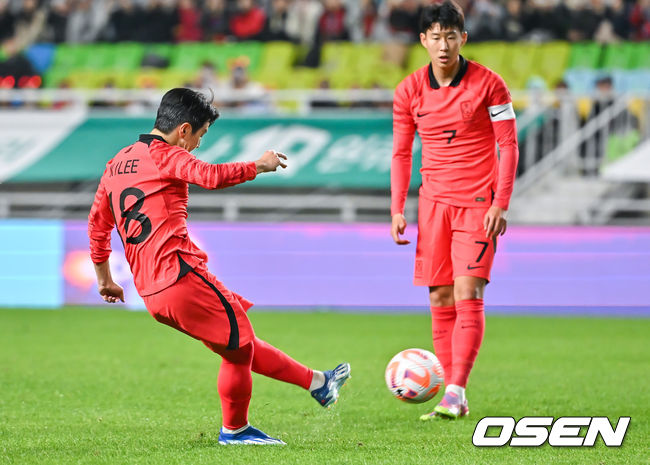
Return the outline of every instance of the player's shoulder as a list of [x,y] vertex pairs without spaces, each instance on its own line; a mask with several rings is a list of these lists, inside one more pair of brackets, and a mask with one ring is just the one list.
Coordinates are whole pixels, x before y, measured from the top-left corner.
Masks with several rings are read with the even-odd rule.
[[497,82],[498,83],[503,83],[504,81],[502,77],[497,73],[491,69],[486,66],[479,63],[471,60],[467,60],[468,64],[468,75],[472,77],[472,80],[480,82],[484,84]]
[[428,64],[411,73],[404,78],[396,87],[396,93],[411,94],[416,90],[420,88],[423,82],[425,82],[428,77],[428,69],[429,65]]

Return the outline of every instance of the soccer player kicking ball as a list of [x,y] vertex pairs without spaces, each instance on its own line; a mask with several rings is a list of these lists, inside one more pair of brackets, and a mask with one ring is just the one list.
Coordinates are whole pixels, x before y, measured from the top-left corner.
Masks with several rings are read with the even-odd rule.
[[[467,38],[462,10],[455,2],[448,1],[423,8],[420,26],[420,40],[430,56],[431,62],[405,78],[398,86],[394,94],[393,125],[394,140],[391,173],[391,234],[397,245],[409,244],[402,236],[407,225],[403,214],[410,181],[414,132],[418,130],[422,143],[422,184],[419,191],[418,234],[413,284],[429,287],[434,349],[445,371],[446,394],[431,414],[421,416],[422,420],[444,417],[455,419],[469,414],[465,388],[483,338],[485,321],[483,297],[496,249],[496,238],[507,230],[505,217],[512,191],[518,157],[515,118],[510,95],[502,78],[482,65],[464,59],[459,53]],[[496,142],[501,153],[497,157]]]
[[105,302],[124,301],[123,289],[112,279],[109,263],[111,230],[115,224],[124,246],[125,254],[134,276],[135,285],[149,312],[155,319],[201,341],[223,359],[218,378],[218,390],[222,405],[223,423],[219,436],[219,444],[285,444],[248,424],[248,412],[252,387],[251,371],[307,389],[324,408],[337,401],[340,388],[350,376],[350,364],[342,363],[333,370],[322,372],[304,366],[276,348],[256,337],[246,312],[253,305],[250,301],[229,290],[207,270],[207,255],[190,240],[186,224],[189,183],[209,189],[224,188],[252,180],[259,174],[286,167],[284,154],[268,150],[256,162],[212,164],[201,161],[191,154],[218,116],[218,111],[200,94],[189,89],[175,88],[166,93],[162,99],[153,130],[122,150],[108,162],[97,191],[88,221],[91,255],[97,275],[99,292]]

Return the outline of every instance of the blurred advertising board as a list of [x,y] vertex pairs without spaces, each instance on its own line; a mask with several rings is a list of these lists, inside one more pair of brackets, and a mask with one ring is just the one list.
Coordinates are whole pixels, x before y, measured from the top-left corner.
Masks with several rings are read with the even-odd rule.
[[[203,139],[200,148],[195,151],[196,156],[211,163],[255,160],[268,148],[285,153],[290,157],[287,169],[273,176],[260,176],[255,182],[254,186],[305,187],[388,188],[390,181],[390,170],[392,147],[392,115],[361,114],[354,116],[343,116],[337,113],[331,117],[262,117],[224,116],[216,121]],[[100,178],[107,161],[123,147],[135,142],[140,133],[148,133],[152,128],[155,117],[108,117],[90,116],[80,121],[51,115],[48,125],[60,125],[55,137],[50,137],[47,143],[35,148],[28,159],[4,173],[4,179],[10,182],[39,182],[90,180]],[[4,127],[10,137],[13,133],[11,118],[7,118]],[[33,126],[21,123],[23,129],[27,129],[33,140]],[[420,169],[419,156],[414,158],[414,173]],[[18,148],[21,139],[5,145]],[[8,165],[5,159],[0,151],[0,166]],[[418,139],[414,145],[414,152],[419,152],[420,144]],[[9,150],[5,157],[11,157],[14,152]]]
[[[190,222],[190,235],[210,256],[209,268],[226,286],[252,300],[259,308],[298,309],[323,309],[334,308],[376,312],[407,311],[428,312],[426,288],[412,286],[416,227],[412,224],[406,234],[412,244],[402,247],[395,246],[389,236],[388,224],[272,223],[244,223]],[[650,277],[650,228],[512,227],[500,242],[486,298],[488,310],[498,309],[508,313],[533,313],[604,314],[650,316],[647,287]],[[44,221],[2,220],[0,227],[0,306],[23,306],[98,305],[103,304],[97,294],[93,267],[89,258],[86,225],[83,221]],[[124,257],[120,240],[114,235],[111,262],[114,277],[125,289],[128,308],[142,309],[142,302],[133,286],[129,267]]]

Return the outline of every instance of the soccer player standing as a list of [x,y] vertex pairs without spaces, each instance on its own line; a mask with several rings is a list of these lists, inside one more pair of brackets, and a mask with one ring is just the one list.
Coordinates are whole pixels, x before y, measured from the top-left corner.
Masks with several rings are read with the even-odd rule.
[[455,419],[469,414],[465,388],[483,338],[485,321],[483,297],[496,249],[497,237],[506,231],[506,213],[512,192],[518,157],[515,116],[509,92],[502,78],[492,71],[461,56],[460,50],[467,40],[462,9],[451,0],[425,7],[420,22],[420,42],[429,54],[431,62],[405,78],[395,90],[393,113],[393,153],[391,171],[391,235],[398,245],[408,244],[401,236],[407,225],[403,214],[410,181],[414,132],[418,130],[422,143],[422,183],[419,192],[418,233],[413,284],[428,287],[432,317],[433,346],[445,372],[446,393],[432,413],[421,416],[422,420],[443,417]]
[[188,183],[210,189],[224,188],[255,179],[258,174],[286,167],[284,154],[268,150],[257,161],[219,164],[206,163],[191,155],[219,114],[203,95],[189,89],[176,88],[169,91],[162,98],[153,130],[122,150],[106,164],[89,216],[88,225],[91,256],[97,276],[99,293],[107,303],[124,301],[123,289],[112,279],[109,262],[111,230],[116,226],[139,293],[143,298],[148,311],[157,320],[203,342],[208,348],[223,357],[218,379],[218,390],[222,406],[223,424],[219,436],[220,444],[285,444],[280,440],[271,437],[248,424],[248,411],[252,387],[251,371],[305,388],[325,408],[337,401],[340,388],[350,376],[350,365],[345,363],[322,373],[304,366],[276,348],[256,337],[246,312],[254,304],[229,290],[207,270],[207,255],[190,240],[187,228]]

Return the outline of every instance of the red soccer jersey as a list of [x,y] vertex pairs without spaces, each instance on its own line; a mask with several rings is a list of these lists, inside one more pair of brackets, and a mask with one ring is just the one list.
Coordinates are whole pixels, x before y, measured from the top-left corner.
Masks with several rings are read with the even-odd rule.
[[182,148],[169,145],[161,137],[148,134],[141,135],[138,142],[123,149],[107,164],[99,185],[89,216],[88,225],[91,255],[94,264],[107,261],[111,252],[110,236],[115,224],[124,246],[126,257],[132,271],[136,288],[141,296],[154,294],[176,282],[181,274],[180,259],[193,268],[202,262],[207,262],[207,255],[190,240],[186,226],[188,194],[188,183],[196,184],[208,189],[223,188],[254,179],[256,175],[255,162],[243,163],[209,164],[200,160]]
[[[417,129],[422,141],[422,187],[419,194],[433,200],[461,207],[484,207],[493,204],[507,209],[512,191],[518,157],[515,117],[509,92],[501,77],[484,66],[461,58],[461,65],[458,73],[448,87],[441,87],[435,79],[431,65],[425,66],[405,78],[395,90],[393,112],[393,155],[391,171],[392,214],[403,213],[410,181],[414,133]],[[496,147],[497,143],[501,152],[498,158]]]

